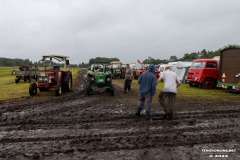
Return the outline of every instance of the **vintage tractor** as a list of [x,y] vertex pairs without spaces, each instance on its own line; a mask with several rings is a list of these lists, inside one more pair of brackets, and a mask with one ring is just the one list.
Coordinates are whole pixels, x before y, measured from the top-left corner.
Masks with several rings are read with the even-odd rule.
[[146,71],[146,66],[147,68],[148,64],[135,64],[137,65],[133,66],[133,71],[134,79],[138,79],[142,73]]
[[112,60],[111,65],[112,78],[122,78],[122,74],[123,76],[122,71],[122,62],[118,61],[113,61]]
[[115,95],[114,94],[114,87],[112,84],[112,74],[110,70],[110,64],[105,62],[98,62],[93,64],[92,64],[90,68],[87,73],[88,79],[87,95],[89,95],[92,93],[97,92],[101,93],[106,92],[110,93],[111,96]]
[[[29,93],[32,97],[33,96],[37,94],[37,89],[39,89],[39,91],[47,91],[54,87],[56,96],[60,96],[62,93],[62,91],[71,91],[72,89],[72,74],[70,71],[66,71],[66,65],[69,65],[69,61],[67,58],[69,57],[58,55],[44,55],[41,61],[43,61],[45,64],[44,70],[40,71],[39,72],[37,76],[37,81],[30,84],[29,89]],[[60,67],[58,66],[51,66],[52,60],[53,59],[55,59],[59,61],[60,62],[64,61],[64,70],[60,70]],[[51,59],[47,62],[51,63],[49,65],[50,69],[46,67],[46,63],[47,59]]]

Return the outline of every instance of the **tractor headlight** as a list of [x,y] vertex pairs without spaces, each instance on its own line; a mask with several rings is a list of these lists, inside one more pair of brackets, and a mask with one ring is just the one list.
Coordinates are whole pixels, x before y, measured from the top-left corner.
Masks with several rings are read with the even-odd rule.
[[42,81],[42,79],[43,78],[39,77],[39,81]]
[[44,77],[44,81],[47,81],[49,79],[45,78]]
[[240,73],[234,76],[237,78],[239,78],[240,77]]

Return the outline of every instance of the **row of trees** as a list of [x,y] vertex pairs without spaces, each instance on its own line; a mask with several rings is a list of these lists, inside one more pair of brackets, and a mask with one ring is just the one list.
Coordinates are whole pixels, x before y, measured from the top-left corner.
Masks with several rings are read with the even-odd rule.
[[[31,66],[44,67],[45,64],[47,65],[51,62],[47,61],[46,61],[44,62],[46,63],[40,62],[33,62],[28,59],[18,59],[2,58],[0,56],[0,66]],[[62,63],[58,63],[52,62],[52,65],[55,65],[62,66],[63,68],[64,64]],[[73,67],[71,68],[75,67],[75,68],[79,66],[75,64],[70,64],[70,67]]]
[[240,45],[234,44],[230,44],[228,45],[223,47],[216,51],[206,51],[206,49],[204,49],[201,51],[190,53],[185,53],[182,58],[177,58],[177,56],[173,55],[167,60],[167,59],[162,60],[158,59],[155,59],[151,57],[148,57],[148,59],[146,59],[142,62],[145,63],[158,64],[171,62],[178,61],[191,61],[195,59],[202,58],[212,58],[216,56],[219,56],[220,51],[225,49],[232,48],[240,48]]
[[159,64],[177,61],[191,61],[195,59],[202,58],[212,58],[219,55],[219,51],[206,51],[204,48],[201,52],[185,53],[183,57],[181,58],[177,58],[177,56],[173,55],[168,59],[162,59],[164,60],[157,59],[151,58],[153,57],[148,57],[148,59],[146,59],[142,62],[144,63]]
[[91,58],[89,61],[89,65],[90,65],[97,62],[104,62],[109,63],[113,61],[121,61],[117,58],[111,58],[101,57],[97,57],[95,58]]
[[[2,58],[0,56],[0,66],[31,66],[44,67],[45,64],[47,67],[50,62],[49,61],[45,61],[45,63],[41,62],[42,61],[34,62],[33,62],[28,59],[18,59]],[[97,57],[89,60],[89,63],[85,63],[83,62],[77,65],[78,64],[70,64],[69,66],[72,68],[82,67],[86,68],[87,67],[93,63],[98,62],[108,62],[110,63],[112,61],[119,61],[119,59],[117,58],[109,58],[101,57]],[[56,65],[64,67],[62,66],[65,64],[61,63],[58,63],[52,62],[52,65]]]
[[18,66],[32,64],[32,62],[28,59],[17,59],[3,58],[0,57],[0,66]]
[[[191,61],[198,58],[212,58],[219,55],[219,51],[224,49],[233,48],[240,48],[240,45],[234,44],[230,44],[228,45],[223,47],[216,51],[207,51],[204,49],[201,51],[190,53],[186,53],[180,58],[174,55],[170,56],[170,58],[161,60],[159,59],[155,59],[151,57],[149,57],[143,61],[143,63],[147,63],[156,64],[166,63],[176,61]],[[1,58],[0,56],[0,66],[32,66],[43,67],[44,65],[44,63],[40,62],[33,62],[28,59],[19,59]],[[91,58],[88,63],[85,63],[83,62],[77,65],[78,64],[70,64],[70,67],[83,67],[85,68],[92,64],[96,62],[104,62],[119,61],[119,59],[117,58],[95,57],[97,58]],[[63,66],[63,64],[55,63],[54,62],[51,64],[56,65]]]

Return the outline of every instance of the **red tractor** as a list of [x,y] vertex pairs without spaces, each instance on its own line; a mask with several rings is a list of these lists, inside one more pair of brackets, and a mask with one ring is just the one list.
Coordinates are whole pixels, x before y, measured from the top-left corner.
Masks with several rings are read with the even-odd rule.
[[[72,74],[70,71],[66,71],[66,65],[69,65],[69,61],[67,56],[55,55],[44,55],[41,61],[43,61],[45,65],[44,70],[40,71],[39,72],[37,76],[37,81],[30,84],[29,89],[29,93],[32,97],[33,96],[37,94],[37,89],[39,89],[39,91],[47,91],[54,87],[56,96],[60,96],[62,93],[62,91],[71,91],[72,89]],[[52,62],[52,59],[55,59],[59,61],[60,62],[64,61],[64,70],[60,70],[60,66],[51,66]],[[50,63],[50,68],[47,69],[46,66],[46,61]],[[49,59],[48,61],[46,60]]]
[[138,79],[142,73],[146,71],[147,64],[136,64],[133,69],[133,73],[134,79]]

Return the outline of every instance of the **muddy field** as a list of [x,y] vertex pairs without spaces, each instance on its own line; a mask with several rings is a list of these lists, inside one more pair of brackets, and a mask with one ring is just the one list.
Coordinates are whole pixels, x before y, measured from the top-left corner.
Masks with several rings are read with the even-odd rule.
[[[225,103],[202,99],[177,99],[176,114],[172,121],[162,120],[163,110],[159,105],[155,97],[152,110],[152,116],[153,120],[149,123],[144,122],[144,112],[141,118],[134,117],[138,101],[137,85],[133,83],[133,92],[126,94],[121,93],[123,82],[122,80],[114,80],[115,88],[115,96],[104,95],[96,94],[98,95],[85,96],[85,90],[86,82],[84,78],[86,71],[82,70],[76,83],[73,92],[69,93],[64,93],[60,98],[53,95],[51,100],[42,100],[41,96],[22,99],[9,102],[1,102],[0,106],[0,159],[49,159],[53,160],[66,159],[86,159],[143,160],[191,159],[195,160],[216,159],[230,159],[235,160],[240,159],[240,114],[240,103],[232,102]],[[213,153],[217,149],[233,149],[233,152],[225,153],[223,152]],[[203,149],[214,149],[210,153]]]

